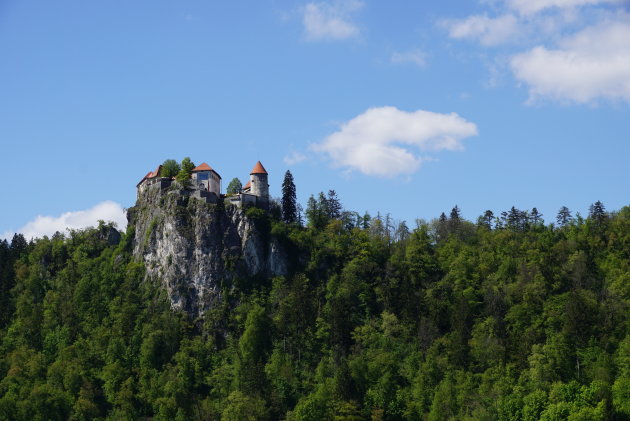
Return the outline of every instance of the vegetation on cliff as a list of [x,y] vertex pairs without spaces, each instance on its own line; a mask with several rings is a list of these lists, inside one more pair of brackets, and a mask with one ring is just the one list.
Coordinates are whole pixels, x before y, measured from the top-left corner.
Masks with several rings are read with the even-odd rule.
[[462,219],[458,208],[428,224],[419,220],[415,228],[383,218],[343,211],[334,190],[308,202],[306,227],[286,223],[263,212],[252,212],[257,227],[288,247],[290,273],[287,277],[239,279],[223,288],[224,300],[196,320],[172,310],[162,288],[145,280],[145,268],[132,258],[133,226],[116,242],[108,225],[26,243],[21,236],[0,243],[0,420],[38,420],[151,419],[160,420],[585,420],[630,420],[630,206],[609,214],[598,201],[587,218],[572,217],[568,209],[560,213],[556,224],[545,225],[538,211],[524,212],[514,208],[496,217],[489,210],[474,223]]

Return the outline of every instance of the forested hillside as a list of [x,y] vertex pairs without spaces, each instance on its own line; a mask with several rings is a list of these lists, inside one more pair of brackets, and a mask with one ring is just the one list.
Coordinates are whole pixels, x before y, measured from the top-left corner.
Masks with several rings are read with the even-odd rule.
[[109,225],[26,242],[20,235],[0,243],[0,420],[448,420],[630,420],[630,207],[608,213],[598,201],[585,219],[564,208],[547,224],[535,209],[527,213],[514,208],[496,217],[490,210],[473,222],[463,220],[457,207],[431,222],[418,221],[412,229],[387,217],[362,216],[343,210],[334,192],[311,199],[306,210],[306,224],[282,222],[277,212],[249,211],[259,227],[291,250],[289,276],[272,278],[244,278],[221,286],[224,300],[197,320],[171,310],[163,290],[145,280],[145,267],[132,259],[133,225],[118,242]]

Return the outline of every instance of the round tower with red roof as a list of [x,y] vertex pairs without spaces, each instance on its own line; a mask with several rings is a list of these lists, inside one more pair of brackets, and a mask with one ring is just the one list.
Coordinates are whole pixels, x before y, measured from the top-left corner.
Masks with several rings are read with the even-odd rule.
[[250,173],[251,194],[256,195],[258,200],[259,204],[265,207],[268,205],[269,199],[269,193],[268,174],[263,166],[259,160]]

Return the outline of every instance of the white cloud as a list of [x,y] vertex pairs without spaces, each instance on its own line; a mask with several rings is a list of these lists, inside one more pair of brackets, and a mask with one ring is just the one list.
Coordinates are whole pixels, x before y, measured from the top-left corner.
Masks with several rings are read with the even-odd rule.
[[544,46],[538,46],[528,51],[515,55],[509,63],[516,78],[529,86],[530,101],[542,97],[549,97],[553,99],[583,103],[591,102],[601,98],[624,100],[630,102],[630,24],[627,19],[623,22],[604,22],[596,26],[585,29],[559,43],[559,48],[551,49]]
[[321,142],[312,146],[313,150],[323,153],[331,159],[334,166],[359,171],[363,174],[382,177],[392,177],[403,174],[410,174],[418,170],[423,159],[417,154],[417,150],[462,150],[461,140],[477,134],[477,126],[454,113],[443,114],[420,110],[413,112],[402,111],[394,107],[380,107],[370,109],[341,125],[340,130],[328,136]]
[[356,0],[340,0],[333,2],[307,3],[303,10],[303,23],[307,39],[312,41],[327,40],[338,40],[352,38],[359,35],[359,28],[350,20],[350,14],[358,10],[363,7],[363,2]]
[[502,69],[510,70],[517,81],[529,88],[529,103],[543,98],[563,102],[571,102],[581,104],[596,102],[600,99],[630,101],[630,14],[623,9],[628,0],[497,0],[492,3],[488,11],[496,11],[497,16],[484,14],[470,16],[460,20],[447,20],[440,23],[448,29],[450,38],[461,39],[472,39],[485,46],[506,45],[493,60],[487,60],[487,53],[483,57],[490,64],[490,71],[500,75]]
[[[115,222],[120,229],[125,229],[127,222],[125,212],[119,204],[112,201],[104,201],[89,209],[85,210],[66,212],[57,217],[49,216],[37,216],[34,220],[29,222],[16,231],[23,234],[27,240],[34,238],[53,235],[57,231],[64,233],[68,229],[80,229],[98,225],[98,220],[110,221]],[[3,237],[9,239],[13,237],[14,232],[4,232]]]
[[519,13],[527,15],[535,14],[547,9],[554,8],[565,9],[591,5],[620,3],[624,0],[508,0],[508,3],[511,8],[518,11]]
[[297,151],[291,151],[290,153],[283,158],[284,163],[291,166],[299,163],[307,159],[306,155],[303,154]]
[[413,51],[401,52],[396,52],[392,53],[391,58],[392,63],[409,63],[414,64],[419,67],[424,67],[426,64],[425,55],[422,51],[418,50],[411,50]]
[[473,15],[461,20],[452,20],[441,22],[449,31],[450,38],[459,39],[466,38],[478,40],[483,45],[489,46],[501,44],[509,41],[519,33],[520,25],[516,17],[510,14],[506,14],[495,18],[488,17],[487,15]]

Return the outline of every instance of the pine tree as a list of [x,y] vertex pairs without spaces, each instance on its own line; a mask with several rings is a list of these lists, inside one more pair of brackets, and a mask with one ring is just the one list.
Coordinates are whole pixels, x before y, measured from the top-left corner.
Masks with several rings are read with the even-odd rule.
[[294,223],[298,221],[297,208],[296,189],[291,171],[287,170],[282,184],[282,218],[287,223]]
[[177,181],[181,183],[185,186],[189,185],[192,174],[192,170],[195,168],[195,164],[191,160],[189,157],[185,157],[181,163],[181,169],[176,177]]
[[530,217],[531,215],[531,221],[534,226],[538,226],[539,225],[544,224],[544,222],[542,218],[543,214],[538,211],[536,207],[534,207],[531,212]]
[[512,206],[510,210],[507,214],[506,221],[507,219],[507,226],[511,229],[515,231],[525,231],[527,227],[528,215],[527,211],[522,211]]
[[409,238],[410,234],[410,231],[405,221],[400,221],[396,229],[394,237],[395,241],[405,241]]
[[570,223],[573,219],[570,211],[566,206],[562,206],[558,212],[556,219],[559,226],[563,227]]
[[457,205],[454,206],[456,207],[452,208],[450,215],[450,220],[459,222],[461,219],[461,212]]
[[478,225],[486,227],[487,229],[491,229],[492,227],[492,222],[494,219],[494,214],[492,210],[486,210],[483,215],[479,217],[478,221]]
[[19,258],[22,254],[26,252],[28,244],[24,236],[20,233],[16,233],[13,237],[10,246],[11,252],[14,259]]
[[442,212],[436,224],[435,232],[437,241],[442,241],[447,239],[449,232],[448,233],[449,227],[449,222],[447,217],[444,212]]
[[598,224],[600,224],[606,219],[606,215],[605,208],[602,202],[598,200],[598,201],[593,204],[589,207],[589,218],[593,220]]
[[325,209],[323,209],[324,203],[322,203],[322,198],[325,200],[323,193],[319,193],[319,201],[315,199],[313,195],[309,197],[305,213],[307,220],[308,225],[318,229],[322,228],[326,225],[327,221],[327,217],[325,213]]
[[335,190],[329,190],[327,198],[328,210],[328,215],[330,219],[340,219],[342,211],[342,206],[338,197]]
[[298,202],[296,206],[297,210],[297,221],[298,226],[303,227],[304,225],[304,211],[303,206],[299,203]]
[[366,211],[363,216],[362,219],[362,223],[361,228],[366,230],[370,228],[371,220],[372,219],[369,213]]
[[456,205],[452,209],[450,213],[450,217],[448,221],[448,232],[449,234],[458,232],[459,228],[461,224],[461,212],[458,206]]

